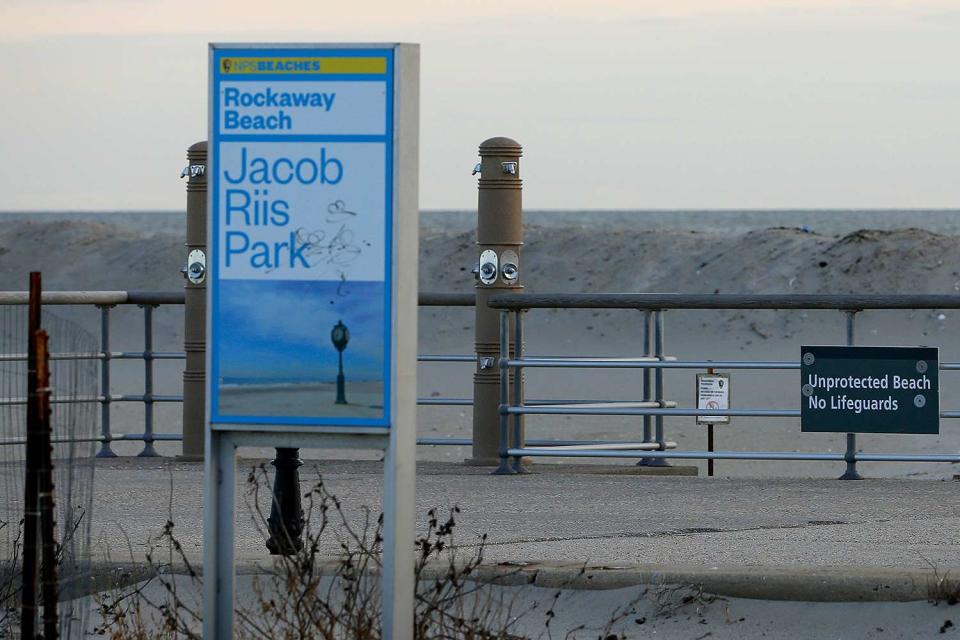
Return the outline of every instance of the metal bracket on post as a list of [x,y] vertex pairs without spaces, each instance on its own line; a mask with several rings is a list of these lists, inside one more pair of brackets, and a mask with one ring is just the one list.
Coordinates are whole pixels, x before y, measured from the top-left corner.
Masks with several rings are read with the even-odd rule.
[[[846,465],[846,469],[843,475],[838,478],[841,480],[861,480],[864,478],[859,473],[856,466],[856,434],[849,432],[846,436],[846,446],[844,458]],[[854,346],[855,342],[855,317],[858,310],[845,310],[844,312],[846,319],[846,342],[847,346]]]

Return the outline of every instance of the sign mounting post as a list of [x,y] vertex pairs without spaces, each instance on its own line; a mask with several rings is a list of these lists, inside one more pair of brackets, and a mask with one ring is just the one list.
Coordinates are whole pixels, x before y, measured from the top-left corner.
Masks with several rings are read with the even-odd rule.
[[232,638],[236,453],[238,446],[303,447],[372,447],[384,450],[384,638],[404,638],[412,635],[416,380],[419,46],[411,44],[355,45],[300,44],[210,45],[209,216],[207,394],[204,525],[205,638]]

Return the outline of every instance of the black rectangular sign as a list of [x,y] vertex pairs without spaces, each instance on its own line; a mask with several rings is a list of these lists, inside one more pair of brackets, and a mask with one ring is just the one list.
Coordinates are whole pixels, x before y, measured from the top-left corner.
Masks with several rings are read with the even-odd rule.
[[801,354],[801,431],[806,432],[837,432],[939,434],[939,361],[937,348],[917,347],[880,347],[802,346]]

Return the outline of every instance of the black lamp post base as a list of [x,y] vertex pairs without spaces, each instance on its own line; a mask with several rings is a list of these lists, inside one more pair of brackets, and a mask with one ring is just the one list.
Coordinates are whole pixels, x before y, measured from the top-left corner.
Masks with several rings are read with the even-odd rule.
[[336,397],[335,404],[348,404],[345,397],[345,380],[344,376],[341,372],[337,377],[337,381],[336,383],[337,389],[337,393]]
[[302,464],[299,458],[299,448],[276,448],[276,457],[272,464],[276,470],[273,488],[273,497],[268,524],[270,536],[266,543],[266,547],[272,555],[292,555],[303,549],[304,516],[302,506],[298,469]]

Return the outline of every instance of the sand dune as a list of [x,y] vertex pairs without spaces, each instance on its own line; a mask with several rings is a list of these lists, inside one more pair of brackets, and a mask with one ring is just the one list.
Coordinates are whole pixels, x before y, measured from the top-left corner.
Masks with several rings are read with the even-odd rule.
[[[691,231],[650,227],[639,217],[633,225],[628,220],[618,226],[528,225],[521,267],[528,292],[606,291],[732,293],[960,293],[960,237],[911,228],[823,235],[794,228],[769,228],[740,233],[725,228]],[[158,213],[147,230],[95,221],[37,222],[11,219],[0,227],[0,278],[5,289],[24,289],[28,270],[41,269],[48,289],[172,289],[184,286],[179,270],[184,259],[181,219]],[[677,312],[667,314],[667,352],[688,358],[796,358],[802,343],[841,343],[844,319],[835,312]],[[578,311],[567,312],[534,311],[529,315],[527,336],[529,351],[544,354],[638,355],[641,317],[635,312]],[[914,312],[867,312],[858,317],[858,340],[865,344],[922,344],[941,347],[941,360],[960,360],[960,316],[949,311],[921,310]],[[471,292],[475,254],[472,231],[422,232],[421,291]],[[731,426],[718,428],[718,448],[841,450],[842,436],[801,434],[795,420],[735,419]],[[640,385],[639,372],[592,374],[536,371],[528,374],[529,397],[554,398],[588,393],[600,398],[636,399]],[[424,353],[470,353],[472,346],[472,309],[423,309],[420,314],[420,351]],[[796,373],[736,373],[732,379],[734,402],[742,407],[795,407]],[[529,436],[636,438],[639,419],[530,419]],[[941,436],[862,436],[861,444],[868,450],[960,451],[960,428],[945,420]],[[420,395],[470,396],[471,365],[431,364],[420,367]],[[470,435],[471,414],[456,407],[422,407],[420,430],[423,435]],[[718,463],[720,474],[838,475],[837,464]],[[114,312],[114,348],[139,348],[143,330],[138,309]],[[178,349],[182,334],[180,310],[173,308],[157,311],[157,349]],[[871,475],[952,475],[952,465],[862,465]],[[687,448],[704,448],[704,432],[689,419],[668,420],[668,436]],[[668,397],[688,406],[692,400],[694,371],[667,374]],[[158,392],[178,392],[180,381],[178,362],[160,366]],[[143,364],[130,363],[127,374],[115,376],[119,392],[138,390]],[[942,407],[957,408],[958,376],[946,373],[943,380]],[[59,309],[55,312],[77,319],[95,333],[100,330],[96,311]],[[167,432],[179,430],[179,408],[163,406],[157,427]],[[457,448],[421,448],[423,457],[459,460],[465,452]],[[115,422],[136,428],[141,408],[118,407]]]

